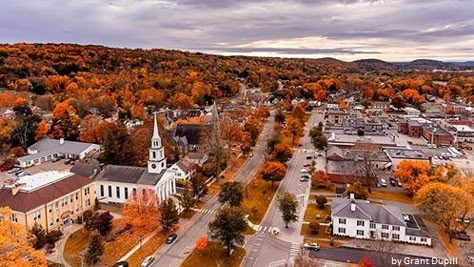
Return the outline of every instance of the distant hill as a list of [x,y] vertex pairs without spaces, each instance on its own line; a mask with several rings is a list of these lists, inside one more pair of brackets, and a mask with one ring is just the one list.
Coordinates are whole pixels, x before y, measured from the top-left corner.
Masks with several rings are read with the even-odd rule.
[[453,64],[464,67],[474,67],[474,61],[468,61],[464,62],[450,62]]
[[395,63],[396,67],[400,69],[405,70],[409,69],[418,70],[432,70],[436,69],[449,70],[460,70],[460,66],[457,65],[452,63],[426,59],[419,59],[409,62]]
[[356,64],[359,68],[365,71],[394,71],[396,68],[394,64],[392,63],[376,59],[365,59],[361,60],[357,60],[352,62],[352,63]]

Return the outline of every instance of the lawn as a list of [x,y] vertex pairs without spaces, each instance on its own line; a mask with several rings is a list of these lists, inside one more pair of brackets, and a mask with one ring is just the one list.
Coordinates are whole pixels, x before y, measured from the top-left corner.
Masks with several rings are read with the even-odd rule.
[[266,181],[261,178],[259,173],[257,172],[256,176],[254,177],[246,187],[242,204],[243,209],[247,212],[250,221],[255,224],[260,224],[268,208],[279,185],[279,182],[275,182],[273,189],[271,183]]
[[201,251],[195,248],[185,260],[181,265],[181,267],[196,267],[200,266],[213,267],[218,267],[222,266],[229,267],[239,267],[246,253],[244,248],[237,247],[232,255],[228,256],[226,251],[221,243],[209,241],[208,247],[205,250]]
[[236,158],[232,158],[229,162],[230,162],[230,164],[219,179],[209,186],[209,189],[208,194],[213,195],[217,195],[219,192],[221,188],[224,183],[232,181],[236,173],[247,159],[247,157],[240,157]]
[[437,227],[437,231],[443,246],[444,246],[450,256],[454,257],[459,255],[458,246],[458,241],[454,239],[452,240],[452,244],[449,240],[449,237],[447,233],[440,227]]
[[374,198],[391,201],[401,202],[402,203],[413,204],[413,199],[411,198],[407,195],[403,193],[394,192],[378,190],[373,189],[371,194],[369,194],[369,197]]
[[[319,209],[316,204],[308,204],[305,212],[304,219],[305,222],[312,222],[327,223],[326,219],[330,212],[330,206],[326,205],[324,209]],[[302,227],[301,234],[308,238],[325,239],[329,239],[331,236],[327,232],[328,226],[320,225],[320,230],[318,234],[312,234],[310,230],[309,224],[303,224]]]
[[70,235],[65,244],[64,253],[64,258],[72,267],[81,266],[81,260],[79,256],[80,252],[86,249],[89,241],[89,232],[84,230],[80,229]]
[[135,266],[140,266],[141,263],[145,257],[152,255],[162,246],[164,242],[168,235],[169,234],[162,231],[157,233],[143,245],[141,249],[138,250],[127,259],[128,262],[130,266],[134,267]]

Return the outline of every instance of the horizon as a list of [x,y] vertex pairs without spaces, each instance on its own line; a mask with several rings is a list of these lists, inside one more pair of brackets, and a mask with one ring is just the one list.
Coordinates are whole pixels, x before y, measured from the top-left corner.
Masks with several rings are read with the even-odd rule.
[[438,0],[430,2],[403,0],[296,0],[246,0],[237,2],[228,0],[142,0],[138,1],[124,0],[112,0],[105,2],[100,0],[72,1],[60,5],[54,0],[39,0],[35,2],[20,0],[4,3],[0,12],[0,24],[2,28],[1,43],[57,43],[94,44],[117,48],[146,49],[158,48],[172,49],[211,54],[293,58],[330,58],[351,62],[355,60],[373,58],[389,62],[405,62],[420,59],[429,59],[447,62],[474,61],[474,19],[471,14],[474,9],[474,2],[461,0]]

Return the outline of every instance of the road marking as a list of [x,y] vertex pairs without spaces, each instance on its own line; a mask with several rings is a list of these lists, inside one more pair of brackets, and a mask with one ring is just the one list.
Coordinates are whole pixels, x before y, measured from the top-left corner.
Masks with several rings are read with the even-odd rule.
[[285,260],[281,260],[273,262],[272,262],[268,264],[268,267],[286,266],[287,265],[287,261]]
[[265,232],[267,228],[267,226],[263,227],[263,232]]
[[262,227],[263,226],[259,225],[257,231],[260,231]]
[[255,243],[256,246],[261,246],[263,244],[259,243]]

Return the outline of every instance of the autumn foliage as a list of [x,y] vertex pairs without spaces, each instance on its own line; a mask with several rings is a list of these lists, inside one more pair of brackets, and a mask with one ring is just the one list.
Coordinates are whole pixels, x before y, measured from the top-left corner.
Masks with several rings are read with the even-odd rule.
[[394,176],[399,179],[400,182],[404,184],[402,185],[409,195],[413,195],[419,190],[427,183],[430,181],[429,172],[431,168],[429,163],[421,161],[403,160],[395,171]]
[[263,179],[272,183],[272,188],[275,181],[280,181],[284,178],[286,174],[287,168],[284,164],[277,161],[269,161],[264,163],[261,169],[260,173]]
[[139,232],[141,236],[152,231],[156,229],[159,223],[159,210],[158,201],[156,195],[153,190],[144,190],[132,195],[131,199],[126,203],[123,210],[123,214],[125,217],[127,222],[132,226],[134,230]]
[[196,241],[196,248],[201,251],[205,250],[208,246],[209,240],[208,242],[208,237],[206,236],[203,236],[199,237]]

